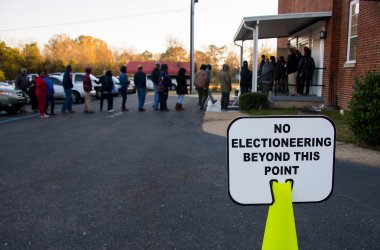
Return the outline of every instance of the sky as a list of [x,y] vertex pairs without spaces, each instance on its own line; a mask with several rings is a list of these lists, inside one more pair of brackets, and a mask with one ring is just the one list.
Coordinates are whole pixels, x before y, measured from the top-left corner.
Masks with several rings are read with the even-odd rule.
[[[139,53],[148,50],[154,53],[159,53],[165,50],[168,38],[173,37],[180,41],[188,51],[190,46],[190,0],[97,0],[0,0],[0,40],[4,41],[11,46],[18,46],[25,43],[36,42],[42,47],[55,34],[68,34],[72,39],[82,35],[89,35],[104,40],[112,49],[132,49]],[[204,49],[206,45],[214,44],[218,46],[226,45],[233,46],[233,38],[243,18],[247,16],[256,16],[277,14],[278,0],[199,0],[195,7],[195,49]]]

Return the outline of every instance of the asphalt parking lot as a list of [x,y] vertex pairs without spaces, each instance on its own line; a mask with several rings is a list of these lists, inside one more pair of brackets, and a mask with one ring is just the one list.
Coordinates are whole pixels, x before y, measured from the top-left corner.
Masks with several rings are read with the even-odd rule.
[[[0,115],[1,170],[0,175],[0,249],[261,249],[261,245],[267,212],[267,206],[251,207],[238,206],[229,199],[227,185],[226,140],[222,137],[204,132],[201,127],[203,113],[198,110],[195,97],[186,97],[184,112],[155,112],[151,109],[152,95],[147,96],[146,112],[137,112],[137,95],[129,95],[127,103],[130,112],[124,113],[119,112],[121,98],[115,98],[115,113],[99,112],[92,114],[82,114],[83,105],[74,105],[75,114],[58,116],[40,120],[37,115],[29,112],[18,116]],[[380,198],[376,193],[380,178],[380,169],[364,165],[336,160],[334,193],[330,199],[323,203],[294,205],[299,249],[377,249],[380,244]],[[175,106],[175,97],[169,97],[169,109]],[[94,107],[98,108],[98,101],[93,101]]]

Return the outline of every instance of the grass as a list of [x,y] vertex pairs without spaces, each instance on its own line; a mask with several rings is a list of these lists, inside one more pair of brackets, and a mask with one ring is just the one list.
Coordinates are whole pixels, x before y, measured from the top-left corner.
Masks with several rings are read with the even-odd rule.
[[[335,123],[336,129],[336,137],[337,141],[349,143],[356,143],[355,137],[349,127],[348,121],[349,117],[349,113],[346,112],[345,115],[341,115],[338,110],[324,110],[318,115],[324,115],[328,117]],[[252,116],[271,115],[294,115],[305,114],[305,112],[305,110],[293,108],[288,108],[286,109],[264,109],[260,110],[254,109],[248,111],[247,113]],[[306,113],[307,114],[315,114],[313,113]]]

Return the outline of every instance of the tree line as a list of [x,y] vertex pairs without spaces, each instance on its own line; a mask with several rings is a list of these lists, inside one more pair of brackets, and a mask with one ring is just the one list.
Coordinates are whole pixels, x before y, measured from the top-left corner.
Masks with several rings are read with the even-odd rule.
[[[118,50],[112,49],[103,40],[90,36],[82,35],[73,39],[65,34],[58,34],[51,37],[41,50],[36,42],[26,44],[18,48],[14,47],[9,47],[4,41],[0,41],[0,81],[15,79],[21,67],[26,67],[29,73],[36,73],[45,68],[49,72],[62,72],[67,64],[71,64],[74,71],[82,72],[86,66],[92,66],[94,75],[101,75],[105,69],[110,69],[117,73],[120,66],[132,61],[179,61],[186,62],[190,61],[189,53],[178,39],[174,38],[168,38],[165,52],[155,54],[147,50],[139,53],[130,48]],[[240,62],[238,54],[226,46],[218,46],[213,44],[207,46],[202,50],[196,50],[194,55],[197,68],[202,64],[211,64],[213,67],[213,76],[221,69],[222,64],[226,63],[230,65],[230,72],[232,76],[238,75]]]

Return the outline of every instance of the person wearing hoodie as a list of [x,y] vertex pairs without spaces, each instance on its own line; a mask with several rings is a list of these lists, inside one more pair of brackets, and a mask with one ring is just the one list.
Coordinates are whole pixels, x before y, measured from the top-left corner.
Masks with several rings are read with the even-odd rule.
[[311,51],[308,47],[304,47],[304,56],[301,58],[298,69],[299,79],[299,84],[297,89],[297,93],[301,95],[304,93],[305,84],[306,86],[306,90],[305,95],[309,95],[309,91],[310,85],[315,69],[315,64],[314,60],[311,56]]
[[225,64],[224,64],[222,68],[222,70],[219,75],[219,80],[221,84],[221,90],[222,94],[221,101],[221,109],[225,111],[226,110],[228,109],[229,102],[229,98],[232,87],[231,82],[231,77],[229,73],[229,65]]
[[47,85],[47,91],[48,89],[47,96],[46,105],[45,109],[45,113],[48,114],[48,109],[50,104],[50,114],[48,115],[52,116],[56,115],[54,111],[55,104],[55,100],[54,95],[55,93],[53,81],[47,76],[45,76],[44,79]]
[[251,78],[251,73],[249,69],[248,68],[248,62],[244,60],[240,75],[240,94],[243,94],[248,92],[249,86],[252,79]]
[[177,84],[177,86],[176,91],[178,96],[177,103],[175,108],[177,111],[181,111],[185,109],[183,107],[184,97],[187,93],[188,94],[187,84],[186,75],[185,77],[186,71],[186,69],[185,68],[181,68],[178,73],[176,78]]
[[206,70],[207,66],[203,64],[202,64],[199,71],[195,74],[195,79],[194,79],[196,90],[197,88],[198,96],[198,102],[199,108],[201,111],[204,110],[204,104],[206,103],[208,96],[208,91],[209,85],[208,76]]
[[85,70],[85,74],[83,78],[83,88],[85,92],[85,100],[84,109],[84,113],[94,113],[94,112],[91,107],[91,103],[92,97],[91,92],[93,87],[90,75],[92,71],[92,68],[90,67],[86,67]]
[[39,116],[41,118],[45,118],[49,117],[49,116],[45,114],[45,110],[47,97],[48,89],[47,85],[44,79],[46,75],[45,72],[46,71],[41,71],[38,78],[36,80],[36,95],[38,100]]
[[72,109],[72,90],[73,86],[72,79],[72,74],[71,76],[72,69],[71,65],[67,65],[63,76],[63,80],[62,82],[66,98],[64,103],[62,106],[61,110],[62,114],[75,113]]
[[[108,112],[114,112],[113,105],[113,95],[112,90],[113,92],[114,83],[112,77],[112,72],[111,70],[107,70],[105,73],[105,75],[101,82],[102,86],[101,85],[101,90],[103,94],[103,97],[107,99],[108,106],[107,111]],[[101,112],[102,110],[102,103],[101,105]]]

